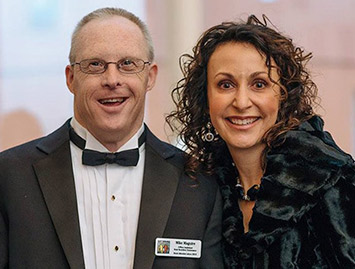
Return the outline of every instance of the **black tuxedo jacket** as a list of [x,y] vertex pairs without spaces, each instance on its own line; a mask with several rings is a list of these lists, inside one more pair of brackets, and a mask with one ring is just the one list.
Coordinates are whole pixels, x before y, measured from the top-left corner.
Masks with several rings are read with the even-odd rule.
[[[71,159],[68,123],[65,123],[62,127],[47,136],[0,153],[0,268],[85,268],[82,249],[75,188]],[[223,268],[220,245],[221,235],[221,200],[217,185],[212,178],[199,176],[195,181],[185,175],[183,169],[183,153],[172,146],[159,140],[148,129],[146,143],[146,154],[144,176],[134,261],[134,268]],[[161,257],[155,256],[155,241],[156,237],[186,239],[198,239],[202,241],[202,254],[201,259]]]

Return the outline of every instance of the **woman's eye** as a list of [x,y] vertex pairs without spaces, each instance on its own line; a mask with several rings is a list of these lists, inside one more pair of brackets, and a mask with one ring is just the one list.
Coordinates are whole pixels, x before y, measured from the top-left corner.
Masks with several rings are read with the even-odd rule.
[[262,81],[258,81],[254,83],[255,88],[260,89],[264,88],[265,86],[266,88],[266,83]]
[[233,84],[227,81],[222,81],[224,82],[221,82],[217,85],[220,87],[224,89],[229,89],[233,87]]

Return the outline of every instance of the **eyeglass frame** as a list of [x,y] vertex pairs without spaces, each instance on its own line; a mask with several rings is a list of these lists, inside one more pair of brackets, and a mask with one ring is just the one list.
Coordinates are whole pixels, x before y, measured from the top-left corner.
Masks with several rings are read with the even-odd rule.
[[[124,74],[136,74],[142,72],[147,64],[149,65],[153,62],[149,61],[145,61],[141,59],[133,58],[124,58],[115,62],[109,61],[111,62],[107,62],[104,60],[96,58],[91,58],[93,59],[86,59],[82,60],[79,62],[71,63],[70,66],[79,65],[79,67],[80,71],[86,74],[101,74],[105,72],[108,68],[108,65],[111,64],[115,64],[118,71],[119,71]],[[104,68],[102,71],[98,72],[86,72],[82,70],[82,65],[81,67],[82,62],[86,61],[90,61],[88,60],[96,60],[99,62],[104,63]],[[137,60],[143,63],[142,65],[142,69],[138,71],[132,72],[130,72],[122,71],[120,67],[122,66],[119,64],[126,60],[133,60],[137,61]]]

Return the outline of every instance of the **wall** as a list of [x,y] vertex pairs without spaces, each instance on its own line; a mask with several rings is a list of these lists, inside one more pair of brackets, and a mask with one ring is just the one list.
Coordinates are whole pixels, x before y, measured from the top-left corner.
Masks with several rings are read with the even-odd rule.
[[154,90],[148,93],[146,120],[149,126],[161,139],[174,142],[174,138],[165,123],[164,117],[174,107],[169,94],[181,76],[178,64],[180,54],[190,51],[201,33],[210,26],[228,20],[246,19],[248,14],[266,14],[277,28],[294,39],[295,43],[312,52],[315,56],[308,66],[312,70],[314,80],[318,84],[322,107],[317,110],[326,120],[326,129],[330,131],[339,145],[346,151],[355,155],[355,19],[353,15],[355,4],[354,0],[281,0],[275,1],[243,0],[140,0],[108,1],[82,0],[78,1],[62,0],[41,0],[34,1],[14,0],[10,1],[0,0],[0,150],[49,133],[72,115],[72,97],[66,88],[64,75],[71,33],[78,20],[85,14],[96,8],[106,6],[119,6],[135,12],[146,21],[151,31],[156,50],[156,60],[159,65],[158,81]]
[[98,8],[108,6],[118,6],[132,11],[145,20],[145,0],[74,0],[35,0],[31,1],[21,0],[0,0],[0,151],[49,133],[56,129],[72,116],[72,95],[66,87],[64,70],[68,62],[71,34],[79,20],[88,13]]
[[[175,84],[181,77],[178,67],[178,57],[185,52],[190,52],[203,30],[227,20],[245,20],[249,14],[255,14],[260,18],[262,14],[266,14],[275,26],[282,32],[291,37],[297,45],[304,47],[306,51],[313,52],[314,56],[308,67],[312,72],[313,78],[318,86],[321,105],[316,111],[325,118],[325,128],[330,131],[338,144],[346,151],[355,155],[355,111],[355,17],[353,13],[355,2],[351,0],[334,1],[330,0],[289,0],[267,1],[251,0],[247,1],[237,0],[211,0],[177,1],[181,4],[177,7],[176,1],[151,0],[147,6],[147,19],[152,31],[157,50],[157,59],[160,65],[161,72],[156,89],[150,96],[154,105],[148,108],[148,114],[152,114],[156,122],[154,126],[162,138],[166,137],[170,130],[164,125],[163,116],[173,108],[172,102],[168,103],[169,95]],[[180,24],[180,30],[176,29]],[[175,141],[171,137],[169,141]]]

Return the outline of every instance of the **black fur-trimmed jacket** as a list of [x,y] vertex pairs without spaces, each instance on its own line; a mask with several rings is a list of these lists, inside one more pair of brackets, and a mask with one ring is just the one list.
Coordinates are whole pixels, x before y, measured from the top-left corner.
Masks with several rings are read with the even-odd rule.
[[228,173],[220,173],[220,180],[221,190],[224,201],[224,214],[223,227],[225,264],[227,268],[355,268],[355,166],[353,158],[341,150],[335,143],[328,132],[323,131],[323,122],[320,117],[315,116],[308,121],[301,124],[298,129],[287,132],[284,144],[267,153],[267,166],[249,226],[249,232],[244,235],[243,218],[234,191],[235,177],[231,177]]

